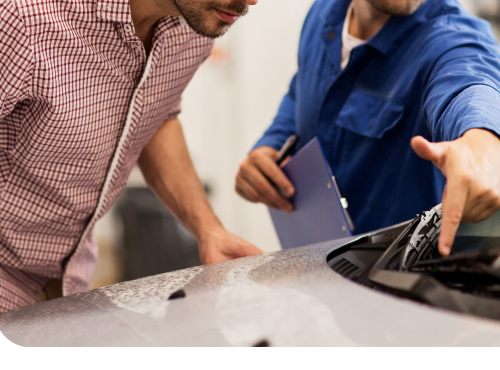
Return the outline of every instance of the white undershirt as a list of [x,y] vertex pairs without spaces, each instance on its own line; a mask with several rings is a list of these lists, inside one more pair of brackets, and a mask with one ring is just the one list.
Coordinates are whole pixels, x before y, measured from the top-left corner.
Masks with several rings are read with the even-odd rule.
[[349,34],[348,30],[352,12],[352,2],[348,9],[342,32],[342,41],[341,64],[342,71],[347,66],[350,59],[351,51],[356,47],[365,43],[365,40],[360,39],[353,36]]

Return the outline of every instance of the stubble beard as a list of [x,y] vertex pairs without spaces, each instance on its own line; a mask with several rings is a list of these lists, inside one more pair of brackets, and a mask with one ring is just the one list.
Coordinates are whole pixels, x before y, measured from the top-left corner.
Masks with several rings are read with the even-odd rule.
[[234,0],[228,4],[221,3],[217,1],[212,1],[202,5],[193,4],[193,0],[173,0],[175,4],[187,23],[197,34],[214,39],[223,36],[228,30],[232,24],[224,21],[220,19],[216,19],[216,27],[210,27],[207,23],[207,19],[215,9],[224,10],[235,12],[243,16],[247,14],[249,9],[248,5],[240,0]]
[[374,8],[384,13],[394,16],[407,16],[413,14],[426,0],[389,0],[367,0]]

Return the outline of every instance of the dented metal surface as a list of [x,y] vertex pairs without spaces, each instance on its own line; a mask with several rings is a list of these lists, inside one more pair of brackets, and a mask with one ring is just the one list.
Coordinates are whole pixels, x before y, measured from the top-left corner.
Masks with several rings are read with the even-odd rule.
[[433,308],[365,288],[345,279],[331,270],[326,261],[328,252],[355,238],[349,238],[330,242],[158,275],[91,291],[0,314],[0,330],[12,342],[25,346],[253,346],[264,342],[271,346],[449,346],[500,345],[500,323]]

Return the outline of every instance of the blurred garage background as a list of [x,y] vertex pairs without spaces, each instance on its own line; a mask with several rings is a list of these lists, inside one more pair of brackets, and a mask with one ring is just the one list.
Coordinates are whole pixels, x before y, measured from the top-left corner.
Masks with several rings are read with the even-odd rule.
[[[212,55],[199,70],[183,95],[183,111],[180,117],[195,167],[206,189],[215,212],[228,230],[242,237],[267,252],[281,249],[266,207],[249,203],[238,197],[234,190],[234,178],[239,165],[255,142],[269,125],[296,69],[296,54],[302,23],[313,0],[273,0],[261,1],[224,36],[216,41]],[[91,289],[123,281],[194,266],[199,264],[196,241],[171,215],[146,187],[139,170],[134,169],[126,189],[110,212],[96,225],[95,233],[99,247],[99,258]],[[500,41],[500,0],[460,0],[469,11],[491,22]]]

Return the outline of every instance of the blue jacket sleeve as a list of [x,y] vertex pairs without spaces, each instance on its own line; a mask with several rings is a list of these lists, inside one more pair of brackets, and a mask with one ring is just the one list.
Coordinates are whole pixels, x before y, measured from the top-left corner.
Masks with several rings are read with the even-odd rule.
[[424,113],[433,141],[448,141],[457,139],[470,129],[475,128],[482,128],[490,130],[500,136],[500,49],[487,24],[481,23],[482,29],[472,29],[468,27],[456,27],[435,38],[435,45],[441,50],[441,55],[431,69],[423,98]]
[[291,81],[288,93],[284,97],[279,108],[278,112],[271,125],[265,132],[252,149],[262,146],[271,146],[278,151],[289,136],[295,133],[295,92],[296,74]]

